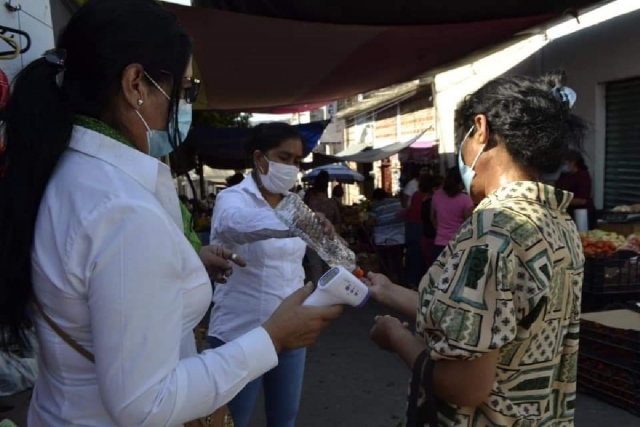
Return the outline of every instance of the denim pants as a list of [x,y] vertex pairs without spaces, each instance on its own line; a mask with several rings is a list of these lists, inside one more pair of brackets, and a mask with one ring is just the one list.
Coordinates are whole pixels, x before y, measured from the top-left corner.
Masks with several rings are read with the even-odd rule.
[[[267,427],[294,427],[299,407],[303,382],[306,354],[306,348],[280,353],[278,366],[250,383],[235,397],[229,402],[228,406],[236,427],[249,427],[257,399],[261,386],[264,390]],[[211,348],[216,348],[225,344],[222,340],[209,336],[208,340]]]

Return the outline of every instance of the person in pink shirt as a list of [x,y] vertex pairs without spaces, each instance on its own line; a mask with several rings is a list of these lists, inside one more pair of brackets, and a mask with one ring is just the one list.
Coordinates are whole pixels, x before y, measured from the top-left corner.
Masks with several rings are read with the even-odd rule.
[[436,235],[434,243],[434,254],[437,258],[449,243],[456,233],[461,225],[470,217],[474,209],[474,205],[469,195],[463,192],[464,187],[458,166],[448,170],[442,189],[437,190],[432,198],[431,215],[432,222],[436,230]]

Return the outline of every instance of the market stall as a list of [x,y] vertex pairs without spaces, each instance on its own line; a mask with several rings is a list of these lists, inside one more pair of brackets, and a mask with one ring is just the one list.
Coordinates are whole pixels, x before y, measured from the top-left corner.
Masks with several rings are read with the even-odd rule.
[[578,390],[640,415],[640,303],[640,250],[640,221],[640,205],[618,207],[604,214],[597,230],[581,233],[585,256],[578,370]]

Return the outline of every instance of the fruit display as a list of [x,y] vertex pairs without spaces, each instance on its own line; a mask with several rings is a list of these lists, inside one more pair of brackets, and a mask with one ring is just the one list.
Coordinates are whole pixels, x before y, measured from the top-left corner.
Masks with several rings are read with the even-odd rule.
[[622,205],[618,206],[613,209],[612,208],[612,212],[621,213],[640,213],[640,204],[635,204],[633,205]]
[[640,254],[640,236],[634,235],[630,235],[626,240],[626,242],[618,247],[617,251],[622,252],[620,251],[633,252],[637,254]]
[[616,252],[618,248],[627,243],[627,239],[617,233],[602,231],[604,230],[592,230],[592,231],[581,233],[581,238],[584,250],[585,256],[611,256]]

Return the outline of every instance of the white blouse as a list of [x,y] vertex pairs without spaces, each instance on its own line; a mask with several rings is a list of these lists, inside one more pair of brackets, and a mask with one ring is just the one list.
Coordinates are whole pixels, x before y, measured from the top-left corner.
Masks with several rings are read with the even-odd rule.
[[228,342],[261,325],[267,320],[285,298],[304,285],[304,271],[302,263],[307,245],[300,238],[292,238],[288,229],[276,216],[274,210],[262,196],[253,178],[249,176],[241,183],[223,191],[218,195],[212,217],[211,236],[211,244],[222,245],[230,249],[246,260],[248,265],[244,268],[236,268],[226,284],[216,284],[213,307],[210,320],[209,335]]
[[34,318],[41,346],[39,361],[40,374],[35,387],[29,414],[28,426],[176,426],[210,413],[231,399],[249,382],[276,366],[278,357],[265,329],[256,328],[224,347],[197,355],[192,330],[207,310],[211,297],[211,284],[201,261],[183,234],[180,210],[170,171],[164,164],[117,141],[87,129],[75,127],[69,149],[63,156],[46,190],[38,216],[32,256],[34,290],[46,313],[66,332],[95,356],[95,364],[86,360],[59,337],[35,311]]

